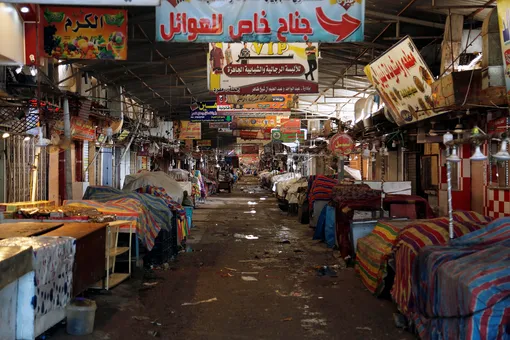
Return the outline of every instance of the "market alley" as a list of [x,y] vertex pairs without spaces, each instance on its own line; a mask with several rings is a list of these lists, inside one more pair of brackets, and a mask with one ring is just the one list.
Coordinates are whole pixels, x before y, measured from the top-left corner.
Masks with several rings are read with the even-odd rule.
[[[179,254],[177,261],[145,273],[144,279],[133,279],[113,290],[111,294],[94,296],[98,306],[94,333],[89,339],[149,339],[153,337],[164,339],[297,339],[412,339],[411,334],[395,328],[392,315],[394,306],[388,301],[375,298],[364,289],[353,268],[344,268],[341,262],[324,245],[312,240],[312,230],[306,225],[299,224],[296,219],[279,210],[275,200],[269,192],[259,188],[256,178],[245,177],[230,195],[224,192],[210,198],[195,211],[194,222],[188,252]],[[336,277],[317,275],[317,267],[328,265],[337,273]],[[61,326],[52,339],[72,339]]]

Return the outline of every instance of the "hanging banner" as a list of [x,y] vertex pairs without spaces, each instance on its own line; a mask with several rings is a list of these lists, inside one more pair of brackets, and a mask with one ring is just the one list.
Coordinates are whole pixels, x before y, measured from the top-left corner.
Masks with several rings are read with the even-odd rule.
[[196,113],[201,113],[216,114],[217,112],[217,105],[215,101],[210,101],[206,102],[199,102],[195,103],[190,106],[190,112],[191,114]]
[[242,145],[241,149],[242,151],[241,153],[243,154],[252,155],[256,154],[257,156],[259,153],[259,145]]
[[258,130],[235,130],[234,132],[234,136],[239,137],[244,140],[270,140],[271,138],[271,130],[269,129],[262,129]]
[[301,42],[305,41],[338,43],[339,42],[364,42],[364,22],[365,0],[341,0],[333,1],[329,0],[267,1],[233,1],[169,0],[162,2],[160,7],[156,7],[156,40],[168,42],[214,42],[218,41],[231,42],[241,41],[256,42]]
[[218,115],[213,115],[205,113],[191,113],[190,116],[190,121],[193,122],[217,122],[224,123],[224,122],[228,123],[232,121],[232,117],[230,116]]
[[270,112],[277,111],[289,111],[294,108],[297,108],[299,96],[294,94],[268,94],[266,95],[218,95],[217,97],[218,111],[235,112],[242,112],[246,110],[256,110],[260,112],[266,110]]
[[197,140],[197,146],[202,147],[211,147],[212,145],[212,141],[210,140]]
[[318,44],[302,43],[289,44],[285,43],[235,43],[231,44],[211,43],[207,57],[208,63],[208,87],[210,91],[218,94],[229,95],[251,94],[258,95],[289,93],[297,94],[304,93],[318,93]]
[[127,24],[128,16],[126,10],[117,9],[86,7],[71,7],[41,6],[41,21],[44,28],[44,49],[46,56],[58,59],[104,59],[127,60]]
[[194,123],[187,121],[174,121],[174,135],[180,140],[201,140],[201,123]]
[[282,118],[280,124],[280,129],[287,131],[292,131],[299,132],[301,129],[301,120],[299,119]]
[[85,5],[90,6],[148,6],[146,7],[158,6],[161,4],[161,0],[88,0],[85,2],[82,0],[3,0],[2,2],[8,3],[29,4],[61,5],[76,6],[81,6]]
[[273,128],[277,126],[277,121],[276,116],[267,116],[263,118],[248,117],[234,117],[232,125],[232,128],[239,129],[250,129],[269,128]]
[[433,112],[434,105],[434,101],[432,97],[432,90],[433,76],[418,50],[410,37],[406,37],[399,42],[377,59],[365,67],[365,72],[369,81],[373,84],[383,100],[396,124],[400,126],[422,120],[440,114]]
[[498,0],[497,5],[498,17],[500,33],[501,47],[504,62],[505,66],[505,81],[507,93],[507,99],[510,105],[510,39],[510,0]]
[[338,155],[345,156],[350,154],[353,150],[355,145],[353,140],[348,134],[342,133],[338,133],[330,139],[328,147],[334,153]]
[[290,131],[283,129],[273,129],[271,132],[271,139],[276,142],[287,143],[294,143],[297,138],[302,145],[305,142],[306,138],[306,129],[302,129],[302,130],[298,132],[294,131]]
[[[71,138],[75,140],[94,141],[96,138],[96,129],[94,125],[89,121],[76,116],[72,116],[71,119]],[[57,121],[52,129],[60,134],[64,134],[64,125],[63,121]]]
[[212,129],[229,128],[231,123],[229,122],[210,122],[209,124],[209,128]]

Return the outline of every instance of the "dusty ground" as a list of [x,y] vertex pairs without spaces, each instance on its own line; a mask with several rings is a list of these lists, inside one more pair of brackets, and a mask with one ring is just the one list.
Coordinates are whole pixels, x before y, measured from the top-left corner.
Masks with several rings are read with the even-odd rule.
[[[410,334],[395,328],[392,315],[394,308],[391,302],[375,298],[365,290],[352,268],[344,268],[332,251],[312,240],[312,230],[278,209],[275,199],[267,192],[257,188],[253,178],[245,178],[232,194],[223,193],[210,199],[195,211],[194,222],[196,226],[188,243],[194,252],[181,253],[169,267],[152,271],[156,278],[143,280],[135,278],[115,288],[110,295],[95,295],[99,307],[96,316],[95,332],[84,339],[177,339],[323,339],[413,339]],[[318,277],[316,266],[336,266],[337,277]],[[56,339],[72,339],[61,326],[47,338]],[[237,234],[258,236],[255,240],[240,238]],[[182,305],[211,299],[212,301],[194,305]],[[143,286],[144,283],[158,283],[151,287]],[[245,281],[242,276],[251,278],[257,281]]]

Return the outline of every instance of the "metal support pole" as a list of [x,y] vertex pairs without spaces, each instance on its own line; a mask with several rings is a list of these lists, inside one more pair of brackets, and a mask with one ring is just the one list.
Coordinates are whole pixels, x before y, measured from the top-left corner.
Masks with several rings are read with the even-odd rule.
[[[452,191],[451,170],[451,162],[447,161],[446,163],[447,169],[447,200],[448,208],[449,230],[449,234],[450,240],[454,238],[453,214],[452,201]],[[449,146],[447,149],[447,154],[449,157],[451,149]]]
[[[71,148],[68,148],[65,152],[65,166],[66,200],[72,200],[72,165]],[[71,140],[71,124],[68,98],[64,96],[63,108],[64,106],[64,118],[63,116],[64,124],[64,133],[65,137]]]
[[343,181],[344,179],[344,171],[345,163],[344,156],[339,156],[338,169],[338,179],[339,183]]

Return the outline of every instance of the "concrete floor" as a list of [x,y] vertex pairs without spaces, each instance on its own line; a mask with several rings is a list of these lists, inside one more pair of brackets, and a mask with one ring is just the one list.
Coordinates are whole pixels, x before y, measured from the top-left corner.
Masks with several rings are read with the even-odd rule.
[[[195,228],[188,243],[194,252],[181,253],[169,267],[153,270],[151,279],[134,278],[114,289],[111,294],[93,296],[98,305],[94,334],[81,338],[94,339],[177,339],[331,339],[414,339],[412,335],[394,327],[392,314],[395,310],[391,302],[375,298],[365,289],[352,268],[342,268],[343,263],[335,257],[335,252],[312,240],[313,231],[306,225],[299,224],[296,219],[279,210],[275,199],[266,191],[259,189],[254,178],[245,177],[232,194],[222,193],[209,199],[195,211],[194,220]],[[336,266],[338,277],[318,277],[316,266]],[[65,334],[63,325],[50,335],[50,339],[74,339]],[[236,234],[258,236],[256,240],[249,240]],[[184,305],[205,300],[211,301],[193,305]],[[158,283],[150,287],[143,283]],[[249,276],[253,281],[244,281]]]

